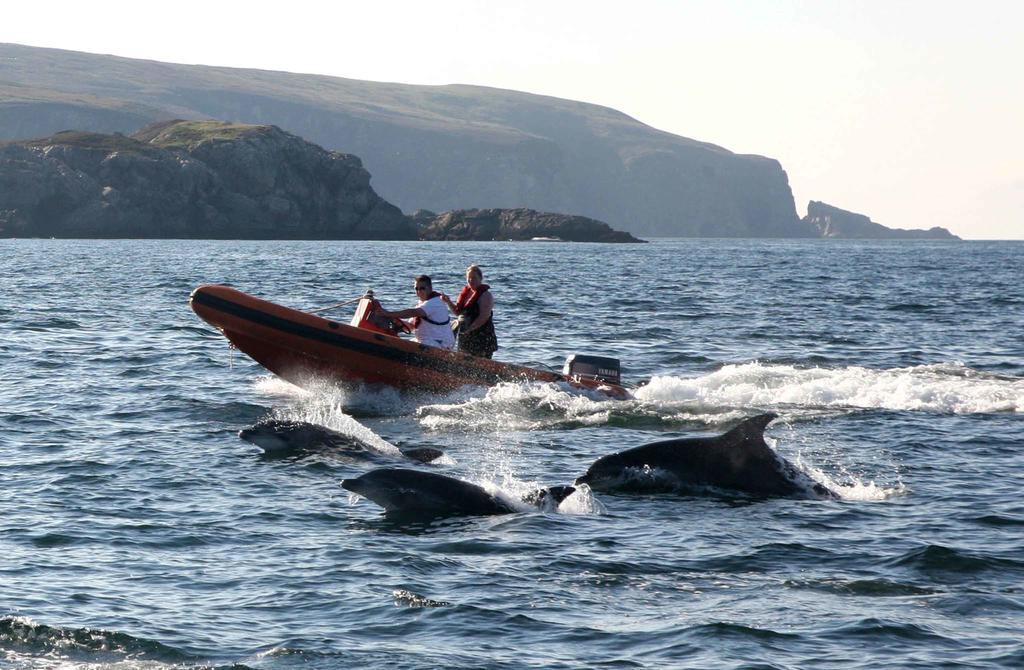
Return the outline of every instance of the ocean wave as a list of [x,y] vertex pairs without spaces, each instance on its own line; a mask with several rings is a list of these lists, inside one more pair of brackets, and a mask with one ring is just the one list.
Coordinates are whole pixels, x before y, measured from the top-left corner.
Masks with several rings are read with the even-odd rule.
[[728,622],[716,622],[695,626],[688,629],[688,634],[713,640],[719,643],[723,640],[730,640],[735,642],[752,641],[763,642],[773,640],[799,640],[802,636],[798,634],[775,631],[768,628],[757,627]]
[[752,362],[744,364],[727,365],[712,373],[698,377],[657,376],[634,394],[640,400],[663,406],[734,408],[739,407],[821,409],[876,409],[946,413],[986,413],[1019,412],[1024,408],[1024,379],[1009,377],[976,371],[957,362],[878,370],[856,366],[840,368],[808,368]]
[[885,311],[908,312],[912,313],[919,312],[929,312],[939,309],[938,305],[911,302],[909,303],[899,303],[884,307]]
[[910,568],[923,573],[952,575],[959,574],[965,577],[985,572],[996,571],[1002,573],[1009,571],[1024,573],[1024,561],[989,555],[941,545],[930,544],[912,549],[889,561],[891,566]]
[[429,401],[413,410],[422,425],[429,430],[467,432],[565,430],[605,425],[637,429],[665,430],[682,426],[726,427],[756,411],[778,410],[791,420],[809,420],[862,410],[916,411],[951,414],[1024,412],[1024,379],[974,370],[957,362],[878,370],[856,366],[838,368],[804,367],[754,362],[744,364],[727,365],[714,372],[697,377],[657,376],[635,391],[633,399],[615,400],[598,393],[582,392],[563,384],[527,382],[502,384]]
[[990,513],[968,519],[979,525],[997,527],[1015,527],[1024,526],[1024,516],[1004,513]]
[[934,595],[942,592],[908,583],[900,582],[882,578],[847,579],[840,578],[786,580],[785,585],[793,588],[827,592],[841,595],[875,597],[906,597]]
[[57,330],[79,330],[84,327],[77,321],[72,319],[60,317],[53,317],[42,320],[29,321],[15,325],[15,330],[22,330],[36,332],[47,332]]
[[845,640],[848,645],[851,638],[871,639],[873,644],[884,644],[886,640],[909,642],[927,642],[931,644],[950,643],[956,643],[953,639],[939,634],[922,625],[872,617],[868,617],[854,622],[845,623],[819,633],[824,638],[834,638],[838,640]]
[[145,667],[157,667],[164,664],[196,666],[201,663],[200,659],[153,640],[136,637],[126,633],[89,628],[56,627],[38,623],[28,618],[7,616],[0,618],[0,650],[8,661],[24,667],[96,667],[92,664],[102,663],[107,667],[112,663],[118,667],[142,667],[141,661],[146,661]]
[[835,549],[808,545],[797,542],[771,542],[733,553],[718,556],[713,559],[704,559],[707,569],[719,572],[751,573],[756,572],[772,573],[777,570],[779,565],[785,565],[792,569],[798,566],[809,568],[833,561],[842,554]]

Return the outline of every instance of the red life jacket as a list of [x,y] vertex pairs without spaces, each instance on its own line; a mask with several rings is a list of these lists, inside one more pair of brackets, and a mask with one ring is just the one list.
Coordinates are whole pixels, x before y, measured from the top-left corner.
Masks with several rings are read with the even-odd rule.
[[469,285],[465,285],[462,289],[455,305],[455,313],[460,314],[464,313],[478,301],[479,297],[489,289],[489,285],[485,284],[481,284],[475,292]]

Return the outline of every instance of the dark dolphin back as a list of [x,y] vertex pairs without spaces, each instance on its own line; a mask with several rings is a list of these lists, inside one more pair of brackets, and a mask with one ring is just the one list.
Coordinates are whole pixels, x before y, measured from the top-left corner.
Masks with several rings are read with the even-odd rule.
[[442,474],[402,468],[383,468],[372,471],[354,479],[343,480],[342,486],[369,499],[385,508],[388,513],[418,515],[479,515],[502,514],[514,511],[511,506],[496,498],[478,485]]
[[[767,413],[747,419],[723,435],[713,437],[673,439],[652,443],[599,458],[577,483],[596,483],[600,485],[616,487],[615,474],[640,471],[647,468],[667,474],[673,481],[670,487],[705,486],[728,488],[759,494],[789,494],[794,490],[793,486],[780,472],[779,459],[764,441],[763,433],[767,425],[776,418],[775,414]],[[649,481],[626,477],[622,485],[658,488],[669,484],[664,479],[656,478]]]
[[764,431],[769,423],[778,417],[773,413],[766,413],[746,420],[725,434],[713,440],[703,455],[708,479],[716,485],[762,495],[792,495],[800,490],[793,480],[794,468],[767,445],[764,439]]
[[688,483],[703,483],[705,473],[711,470],[718,472],[726,465],[737,465],[769,449],[763,439],[764,429],[777,415],[766,413],[746,420],[725,434],[713,437],[691,438],[680,438],[660,441],[621,451],[599,458],[584,477],[578,478],[577,483],[587,482],[592,474],[613,472],[627,468],[659,468],[671,471]]
[[523,501],[541,508],[555,508],[576,491],[576,487],[569,485],[560,485],[536,490],[529,493],[523,497]]
[[759,496],[810,496],[837,498],[836,494],[817,483],[771,449],[764,440],[764,429],[777,416],[771,412],[747,419],[723,435],[703,438],[685,438],[656,442],[599,458],[576,483],[587,483],[598,488],[628,490],[664,490],[704,487],[735,490]]
[[405,448],[401,449],[401,453],[406,457],[414,461],[425,463],[429,463],[445,455],[443,451],[429,447],[415,447],[413,448]]

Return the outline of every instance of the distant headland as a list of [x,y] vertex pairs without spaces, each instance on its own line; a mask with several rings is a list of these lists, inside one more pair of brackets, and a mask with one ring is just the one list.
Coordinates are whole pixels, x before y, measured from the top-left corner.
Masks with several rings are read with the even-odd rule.
[[[144,127],[171,119],[233,119],[233,126],[274,126],[316,145],[335,159],[319,159],[327,174],[297,173],[268,192],[264,182],[269,164],[257,169],[257,185],[247,185],[205,162],[211,155],[190,154],[179,176],[182,189],[191,178],[199,204],[189,209],[179,191],[155,192],[169,211],[188,212],[187,223],[171,221],[159,206],[130,198],[128,203],[113,202],[127,193],[124,185],[94,184],[111,192],[74,217],[78,234],[90,234],[106,215],[121,211],[144,215],[146,230],[160,236],[187,234],[245,236],[375,236],[396,240],[419,234],[396,210],[557,212],[610,223],[614,228],[642,237],[843,237],[849,229],[889,238],[884,227],[829,225],[827,234],[807,217],[799,218],[786,172],[776,159],[736,153],[717,145],[659,131],[615,110],[593,104],[479,86],[417,86],[292,73],[167,63],[0,43],[0,140],[17,140],[25,151],[36,151],[24,138],[53,137],[62,129],[130,137]],[[70,162],[58,170],[66,188],[49,194],[30,188],[41,199],[31,202],[0,189],[7,237],[41,213],[66,211],[70,197],[83,199],[95,175]],[[142,181],[155,178],[129,149],[110,158],[109,174],[131,167]],[[113,235],[131,234],[134,223],[120,215],[106,225]],[[1,178],[11,186],[23,183],[9,161]],[[331,198],[347,189],[360,194],[351,203]],[[377,196],[358,185],[372,173]],[[345,173],[354,181],[331,187]],[[170,167],[165,158],[154,158],[154,166]],[[252,146],[251,138],[238,138],[239,146]],[[248,215],[251,228],[240,228]]]
[[867,216],[844,210],[822,202],[810,201],[807,216],[803,219],[817,229],[822,237],[829,238],[872,239],[934,239],[957,240],[961,239],[942,227],[934,227],[927,230],[893,229],[874,222]]

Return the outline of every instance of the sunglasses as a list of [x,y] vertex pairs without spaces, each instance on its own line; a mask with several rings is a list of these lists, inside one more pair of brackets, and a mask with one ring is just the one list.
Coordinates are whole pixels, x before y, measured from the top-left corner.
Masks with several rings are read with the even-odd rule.
[[429,288],[426,286],[422,286],[418,285],[414,287],[416,291],[422,290],[426,290]]

